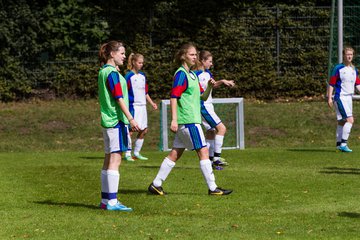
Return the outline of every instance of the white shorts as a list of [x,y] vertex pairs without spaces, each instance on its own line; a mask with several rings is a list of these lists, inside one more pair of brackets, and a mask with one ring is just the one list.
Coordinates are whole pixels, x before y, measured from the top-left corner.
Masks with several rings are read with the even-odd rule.
[[204,135],[200,124],[185,124],[183,125],[179,125],[175,137],[173,144],[173,148],[185,148],[189,150],[195,150],[200,149],[207,146],[206,143]]
[[147,128],[148,127],[147,110],[146,105],[134,105],[132,114],[136,122],[138,123],[140,130],[143,130]]
[[334,103],[336,111],[337,116],[337,120],[344,120],[349,117],[351,117],[353,116],[352,109],[352,96],[350,95],[346,95],[348,96],[340,96],[340,98],[338,99],[334,99]]
[[217,115],[214,110],[214,108],[213,104],[203,104],[201,107],[202,123],[206,130],[214,129],[220,122],[221,124],[221,120]]
[[128,142],[129,133],[128,126],[121,122],[120,122],[113,128],[104,128],[102,129],[104,142],[104,150],[106,154],[120,152],[124,152],[128,150],[129,140]]

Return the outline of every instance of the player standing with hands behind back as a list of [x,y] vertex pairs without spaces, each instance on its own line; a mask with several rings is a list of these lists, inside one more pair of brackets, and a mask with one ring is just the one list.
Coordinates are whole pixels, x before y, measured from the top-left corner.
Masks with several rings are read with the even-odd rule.
[[233,191],[219,188],[216,184],[214,175],[203,132],[200,125],[201,123],[200,100],[206,100],[210,92],[215,81],[211,81],[207,90],[201,96],[201,87],[196,74],[189,69],[194,65],[197,58],[197,50],[193,44],[189,43],[182,46],[175,56],[175,62],[180,66],[174,74],[170,103],[171,113],[172,118],[170,128],[172,132],[176,133],[172,149],[167,157],[163,161],[157,175],[148,188],[150,193],[158,195],[166,195],[161,185],[166,179],[175,165],[176,161],[180,159],[185,149],[195,150],[200,161],[200,167],[208,188],[208,195],[225,195],[229,194]]
[[[337,117],[338,125],[337,123],[336,137],[336,141],[337,149],[343,152],[352,152],[352,150],[348,147],[347,143],[351,130],[354,120],[352,110],[352,97],[354,93],[354,86],[360,92],[360,80],[358,74],[358,70],[353,66],[352,62],[354,55],[354,49],[351,47],[344,47],[343,52],[343,63],[336,65],[333,70],[331,76],[328,87],[327,95],[328,97],[328,106],[331,108],[335,106]],[[332,99],[332,95],[335,88],[334,100]]]
[[129,123],[132,131],[139,131],[138,125],[128,110],[128,95],[126,81],[122,75],[117,70],[115,66],[122,65],[125,59],[125,49],[122,43],[117,41],[111,41],[100,46],[99,57],[101,65],[98,77],[98,89],[101,117],[101,123],[105,148],[105,156],[101,174],[101,198],[100,208],[108,210],[123,211],[132,211],[132,209],[123,205],[118,201],[117,196],[120,178],[119,167],[121,163],[121,153],[128,149],[128,130]]

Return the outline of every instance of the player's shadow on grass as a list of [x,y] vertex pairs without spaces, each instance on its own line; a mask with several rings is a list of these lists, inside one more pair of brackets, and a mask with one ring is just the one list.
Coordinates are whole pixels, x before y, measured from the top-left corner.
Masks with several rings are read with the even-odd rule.
[[341,217],[356,218],[360,218],[360,213],[352,212],[340,212],[339,211],[338,216]]
[[122,194],[141,194],[148,193],[147,187],[147,186],[143,188],[145,189],[119,189],[118,192]]
[[287,151],[300,152],[335,152],[334,150],[326,149],[319,149],[303,148],[290,148],[292,149],[287,149]]
[[360,175],[360,169],[358,168],[347,168],[331,167],[322,168],[325,169],[318,172],[325,174],[341,174],[339,175],[345,174]]
[[99,209],[99,207],[95,205],[91,205],[87,204],[79,203],[55,202],[51,200],[47,200],[43,201],[34,201],[35,204],[49,205],[53,206],[68,207],[79,207],[91,209]]
[[[139,165],[136,167],[143,168],[149,168],[154,169],[152,168],[159,169],[160,167],[160,165],[151,165],[153,166],[147,165]],[[194,167],[190,166],[178,166],[178,165],[174,167],[177,169],[199,169],[198,165],[197,168],[195,165]]]

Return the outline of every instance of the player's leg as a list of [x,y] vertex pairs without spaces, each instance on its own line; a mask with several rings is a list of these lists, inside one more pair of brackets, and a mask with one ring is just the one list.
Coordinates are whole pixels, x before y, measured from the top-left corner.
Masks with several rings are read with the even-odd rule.
[[341,96],[341,97],[335,100],[335,106],[337,115],[338,123],[342,124],[343,123],[344,123],[342,128],[341,141],[340,147],[338,149],[343,152],[352,152],[352,151],[348,146],[347,142],[350,134],[354,119],[352,115],[352,97],[350,96]]
[[343,127],[345,123],[345,121],[341,120],[337,122],[336,135],[336,145],[337,149],[339,149],[341,144],[341,142],[343,131]]
[[[212,134],[208,137],[215,140],[209,142],[210,147],[209,148],[209,153],[210,157],[214,157],[213,162],[214,166],[220,166],[227,165],[227,163],[223,160],[225,159],[220,159],[223,142],[224,137],[226,130],[225,126],[222,124],[221,120],[217,115],[214,110],[214,106],[211,104],[203,104],[201,110],[203,120],[203,124],[207,131],[207,137],[209,133],[210,134]],[[217,132],[215,135],[215,132],[208,133],[208,130],[214,130],[215,128]],[[211,147],[212,148],[214,149],[214,153],[212,155],[212,151]]]
[[147,133],[148,129],[146,128],[142,130],[138,133],[138,134],[134,144],[134,156],[136,159],[143,160],[148,160],[148,158],[141,155],[140,152],[142,148],[144,142],[144,138]]
[[222,149],[224,138],[226,132],[226,128],[224,124],[221,122],[216,126],[216,130],[217,132],[215,137],[214,150],[214,160],[220,160]]
[[151,193],[157,195],[162,195],[162,196],[166,194],[163,189],[162,186],[163,183],[166,179],[172,170],[175,166],[175,162],[181,157],[185,148],[173,148],[167,157],[165,157],[155,178],[151,184],[149,185],[148,190]]
[[145,157],[140,154],[140,152],[144,142],[144,138],[148,130],[148,125],[147,112],[146,105],[141,105],[139,106],[134,106],[134,118],[136,122],[137,122],[140,129],[140,131],[137,135],[134,145],[134,155],[135,159],[143,160],[147,160],[149,159]]
[[125,153],[124,160],[128,161],[129,162],[134,162],[134,160],[131,153],[132,151],[132,140],[131,135],[132,137],[132,133],[133,132],[129,131],[128,138],[128,148]]
[[[121,153],[127,150],[128,146],[128,126],[120,122],[115,128],[104,129],[103,133],[104,135],[104,141],[106,138],[105,147],[105,156],[103,168],[106,172],[106,177],[107,187],[102,188],[102,199],[106,197],[108,199],[106,207],[107,210],[128,211],[132,211],[132,209],[125,206],[118,201],[117,195],[119,187],[120,175],[119,171],[119,167],[121,163]],[[103,208],[103,205],[100,206]]]
[[218,187],[215,181],[215,176],[213,171],[212,164],[209,158],[208,148],[207,147],[203,147],[201,148],[196,150],[198,156],[200,161],[200,168],[203,176],[208,188],[208,194],[211,195],[226,195],[230,194],[233,190],[228,190]]
[[[215,138],[216,132],[215,134],[215,129],[211,128],[207,130],[205,134],[206,142],[208,147],[209,153],[209,157],[212,162],[214,158],[214,146]],[[203,125],[205,126],[204,123]]]

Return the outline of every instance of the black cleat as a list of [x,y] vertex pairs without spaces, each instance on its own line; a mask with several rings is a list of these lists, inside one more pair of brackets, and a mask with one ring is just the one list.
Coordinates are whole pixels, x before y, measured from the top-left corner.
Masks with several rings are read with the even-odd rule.
[[160,195],[162,196],[167,194],[163,191],[162,187],[157,187],[152,184],[154,183],[151,183],[148,188],[148,190],[151,194]]
[[208,193],[210,195],[227,195],[233,192],[231,191],[233,190],[226,190],[219,187],[217,188],[213,191],[209,190]]

